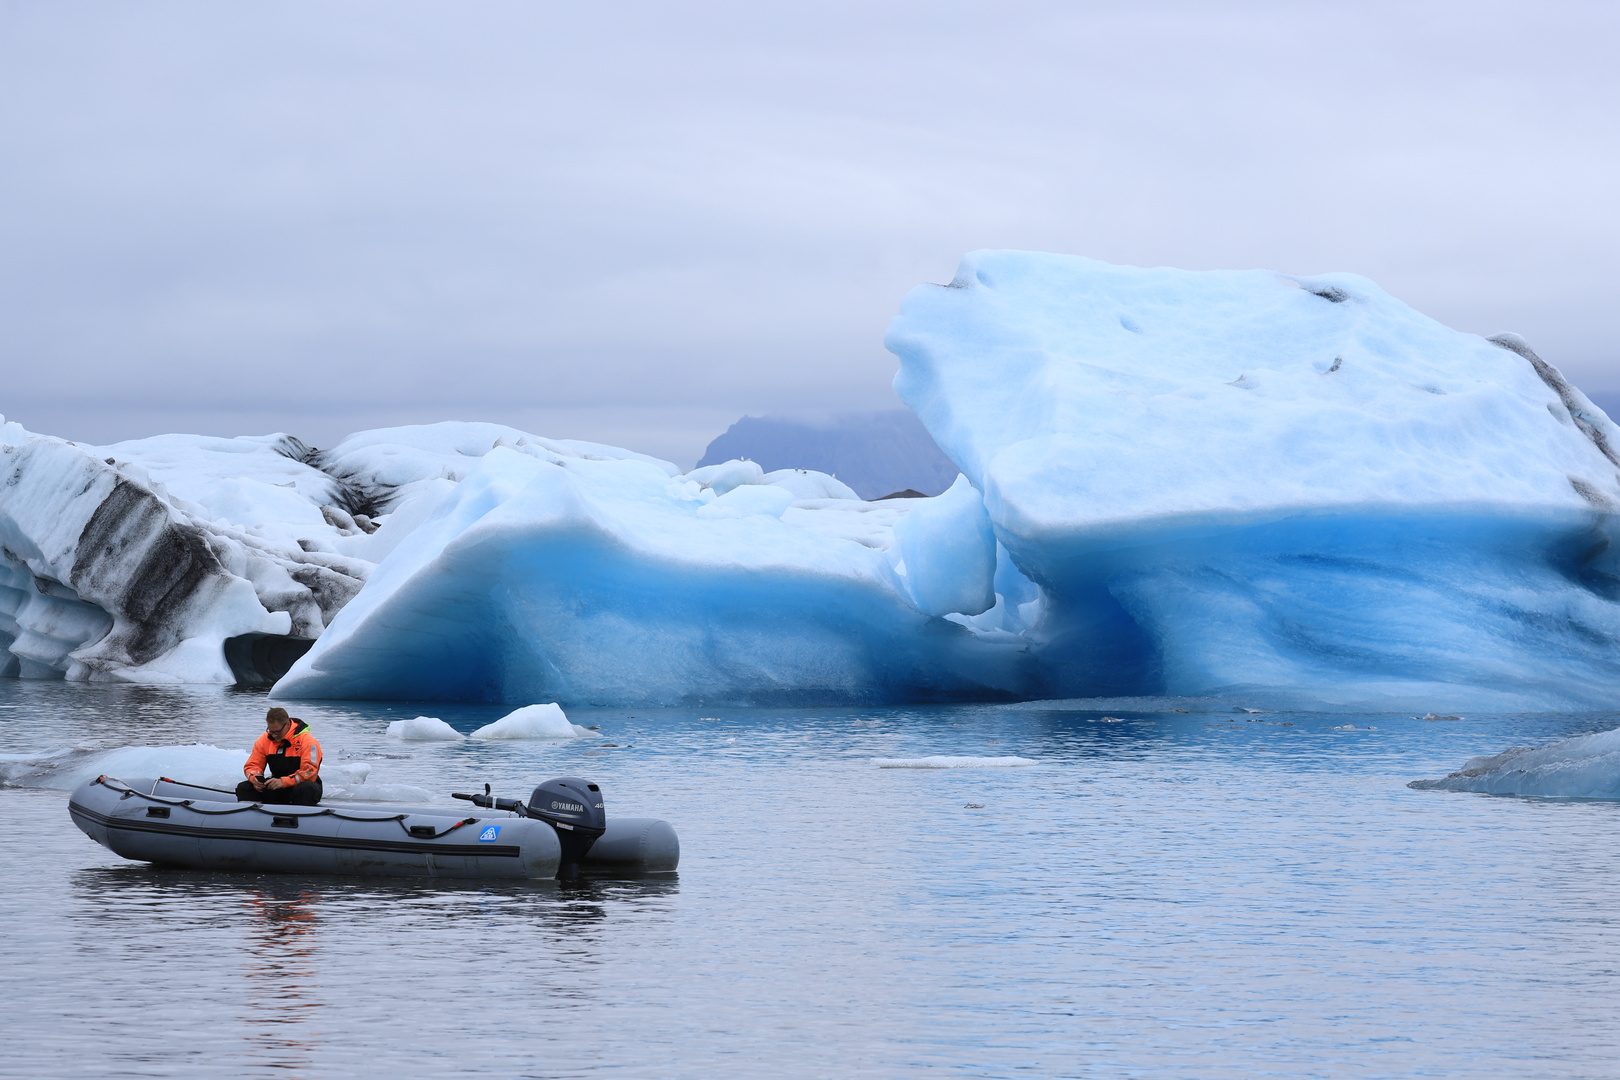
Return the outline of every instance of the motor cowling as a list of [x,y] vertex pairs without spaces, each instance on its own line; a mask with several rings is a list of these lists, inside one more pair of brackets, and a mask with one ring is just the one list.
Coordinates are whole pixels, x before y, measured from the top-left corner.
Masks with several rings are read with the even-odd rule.
[[578,865],[590,848],[606,829],[606,819],[602,794],[598,785],[577,777],[560,777],[548,781],[535,788],[524,811],[526,816],[549,823],[557,833],[563,851],[558,872],[560,876],[572,876],[578,873]]

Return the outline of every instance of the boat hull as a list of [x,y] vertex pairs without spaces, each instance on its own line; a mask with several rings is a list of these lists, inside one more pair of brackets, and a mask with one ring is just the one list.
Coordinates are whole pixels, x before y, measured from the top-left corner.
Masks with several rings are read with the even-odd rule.
[[555,877],[562,852],[553,828],[544,823],[497,811],[463,815],[452,809],[340,804],[310,807],[241,803],[219,797],[199,798],[199,790],[142,777],[126,781],[100,776],[75,790],[68,805],[73,821],[87,835],[123,858],[185,868],[211,870],[465,879],[543,879]]

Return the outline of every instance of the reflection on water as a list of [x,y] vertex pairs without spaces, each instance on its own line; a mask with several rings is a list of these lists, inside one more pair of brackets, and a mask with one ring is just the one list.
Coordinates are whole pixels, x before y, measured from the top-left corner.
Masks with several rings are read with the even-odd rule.
[[255,889],[244,895],[249,921],[239,964],[249,984],[256,992],[248,1001],[249,1011],[240,1018],[256,1060],[290,1069],[312,1063],[312,1045],[301,1028],[307,1011],[312,1015],[320,1009],[320,1002],[311,998],[305,989],[320,978],[317,962],[319,919],[316,910],[321,894],[301,889],[269,887]]

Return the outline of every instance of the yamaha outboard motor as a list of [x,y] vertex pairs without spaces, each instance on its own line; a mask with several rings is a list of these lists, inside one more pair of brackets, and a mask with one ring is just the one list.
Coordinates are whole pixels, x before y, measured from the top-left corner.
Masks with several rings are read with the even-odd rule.
[[534,789],[527,806],[522,811],[526,816],[548,822],[557,833],[562,850],[558,874],[562,877],[577,876],[580,862],[607,827],[602,795],[598,785],[576,777],[560,777],[544,783]]

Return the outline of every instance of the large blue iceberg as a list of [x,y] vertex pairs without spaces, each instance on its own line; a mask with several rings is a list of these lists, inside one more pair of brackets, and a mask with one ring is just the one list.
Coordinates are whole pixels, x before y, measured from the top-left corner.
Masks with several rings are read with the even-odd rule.
[[0,426],[0,663],[0,673],[55,677],[229,681],[239,672],[220,652],[248,639],[314,642],[272,690],[277,697],[445,698],[576,704],[789,704],[1227,694],[1255,705],[1547,710],[1607,704],[1620,686],[1620,571],[1613,536],[1620,499],[1620,429],[1519,338],[1459,334],[1419,314],[1360,277],[1123,268],[1075,257],[983,251],[967,256],[953,282],[913,290],[887,334],[901,367],[894,386],[963,475],[938,497],[867,501],[829,474],[733,460],[690,470],[609,446],[552,440],[491,424],[443,424],[360,433],[321,453],[285,436],[224,440],[177,436],[92,449]]
[[895,387],[982,495],[1000,545],[1046,599],[1042,620],[1026,631],[1042,696],[1235,692],[1303,702],[1435,701],[1455,707],[1535,708],[1607,703],[1620,682],[1620,582],[1613,543],[1614,512],[1620,505],[1620,429],[1518,338],[1459,334],[1405,306],[1362,277],[1121,268],[1078,257],[983,251],[966,257],[952,283],[913,290],[887,335],[902,364]]

